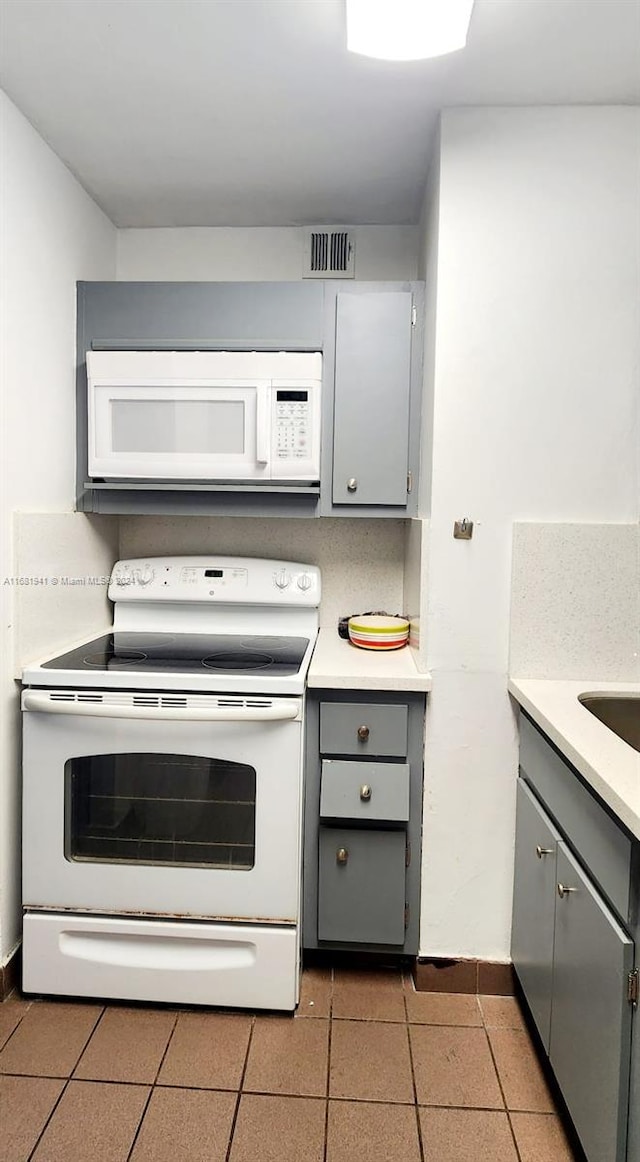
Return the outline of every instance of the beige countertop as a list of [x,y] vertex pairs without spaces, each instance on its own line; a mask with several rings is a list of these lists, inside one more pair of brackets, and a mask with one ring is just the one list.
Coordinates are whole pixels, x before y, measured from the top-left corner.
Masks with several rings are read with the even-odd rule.
[[408,646],[392,651],[379,651],[362,649],[339,637],[334,628],[325,628],[320,630],[308,672],[307,683],[309,688],[405,691],[430,691],[432,684],[431,675],[417,670],[412,649]]
[[614,693],[640,695],[640,682],[600,682],[596,680],[552,680],[511,678],[508,683],[509,692],[580,773],[586,781],[636,838],[640,839],[640,754],[603,724],[577,700],[580,694]]

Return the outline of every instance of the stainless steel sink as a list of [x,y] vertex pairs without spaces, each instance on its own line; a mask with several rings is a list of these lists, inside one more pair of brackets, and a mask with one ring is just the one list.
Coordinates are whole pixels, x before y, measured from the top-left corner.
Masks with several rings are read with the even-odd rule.
[[640,752],[640,696],[636,697],[623,695],[583,695],[578,697],[582,705],[601,721],[606,726],[637,751]]

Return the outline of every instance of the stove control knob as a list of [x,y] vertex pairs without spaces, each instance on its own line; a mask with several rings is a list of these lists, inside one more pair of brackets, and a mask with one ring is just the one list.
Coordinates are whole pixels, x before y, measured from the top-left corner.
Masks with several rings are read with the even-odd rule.
[[297,585],[300,590],[304,592],[308,591],[312,587],[313,581],[309,574],[303,573],[297,579]]
[[291,576],[283,569],[276,574],[274,580],[277,587],[282,590],[286,589],[289,585],[291,581]]
[[154,570],[147,565],[137,572],[137,581],[141,586],[145,586],[151,583],[155,576]]

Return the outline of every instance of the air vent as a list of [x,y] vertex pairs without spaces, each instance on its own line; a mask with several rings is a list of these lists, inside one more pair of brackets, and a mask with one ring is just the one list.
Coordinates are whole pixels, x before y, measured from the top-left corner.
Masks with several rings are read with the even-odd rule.
[[307,232],[305,249],[303,278],[353,278],[355,270],[355,244],[351,233],[344,229],[312,229]]

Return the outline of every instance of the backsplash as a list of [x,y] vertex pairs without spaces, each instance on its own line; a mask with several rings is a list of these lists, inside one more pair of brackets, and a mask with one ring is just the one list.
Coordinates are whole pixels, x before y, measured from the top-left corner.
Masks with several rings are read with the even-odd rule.
[[514,677],[579,679],[584,678],[618,681],[634,681],[640,679],[640,530],[638,524],[559,524],[515,523],[513,529],[512,593],[510,643],[510,672]]
[[78,513],[44,513],[16,512],[13,518],[15,589],[13,649],[15,677],[20,677],[23,665],[75,640],[108,627],[112,619],[112,610],[107,598],[107,582],[118,551],[118,523],[115,517],[93,517]]
[[381,608],[393,614],[403,612],[403,570],[405,550],[405,520],[325,519],[320,520],[192,517],[188,519],[144,516],[120,518],[120,558],[182,554],[222,554],[292,560],[318,566],[322,572],[322,599],[320,609],[320,625],[336,627],[339,616]]

